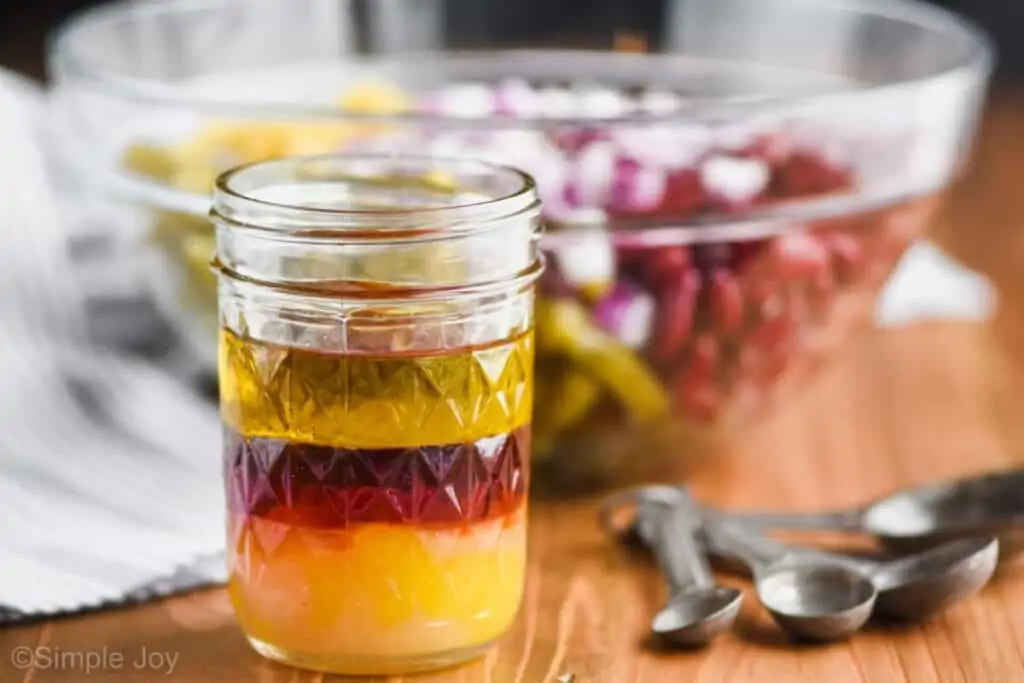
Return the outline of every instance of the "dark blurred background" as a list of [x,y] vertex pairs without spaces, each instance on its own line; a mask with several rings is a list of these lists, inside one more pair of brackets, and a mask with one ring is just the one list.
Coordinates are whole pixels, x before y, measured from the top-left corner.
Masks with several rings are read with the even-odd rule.
[[[649,35],[654,34],[661,20],[663,0],[510,0],[506,2],[482,2],[478,0],[447,0],[452,4],[465,4],[465,10],[455,13],[475,35],[480,35],[480,26],[492,28],[488,33],[499,31],[502,37],[514,43],[517,34],[529,35],[536,40],[538,30],[536,17],[547,12],[552,40],[565,39],[568,29],[581,32],[632,31]],[[43,77],[44,38],[50,28],[76,10],[100,3],[95,0],[0,0],[0,66],[9,67],[35,77]],[[957,11],[980,23],[995,39],[999,55],[998,80],[1005,82],[1024,82],[1024,42],[1020,39],[1024,28],[1024,0],[933,0],[937,4]],[[452,26],[450,30],[456,34],[460,27]]]

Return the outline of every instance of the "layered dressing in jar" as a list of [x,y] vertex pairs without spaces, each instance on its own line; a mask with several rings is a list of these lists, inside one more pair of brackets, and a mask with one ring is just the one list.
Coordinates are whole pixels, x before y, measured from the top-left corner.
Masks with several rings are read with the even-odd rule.
[[533,387],[533,283],[540,269],[535,246],[538,208],[531,180],[514,170],[469,162],[366,156],[295,159],[244,167],[221,178],[215,199],[221,308],[220,377],[229,537],[229,590],[241,627],[259,653],[293,665],[341,673],[400,673],[446,666],[479,654],[511,624],[520,603],[525,565],[526,501]]

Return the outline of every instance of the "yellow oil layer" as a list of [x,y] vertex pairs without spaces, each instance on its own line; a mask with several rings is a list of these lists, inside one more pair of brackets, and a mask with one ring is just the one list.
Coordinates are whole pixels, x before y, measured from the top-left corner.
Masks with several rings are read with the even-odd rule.
[[222,329],[220,344],[221,413],[225,423],[247,436],[263,436],[349,448],[393,448],[458,443],[509,432],[529,422],[533,396],[533,330],[514,339],[488,346],[420,355],[331,354],[275,345],[244,338]]
[[258,518],[235,517],[229,522],[231,539],[229,591],[240,625],[249,637],[276,649],[313,660],[334,662],[339,670],[345,669],[345,657],[365,661],[377,657],[396,660],[469,648],[491,642],[510,626],[521,603],[525,566],[525,508],[504,519],[487,521],[459,529],[427,530],[405,526],[368,524],[347,531],[300,528]]

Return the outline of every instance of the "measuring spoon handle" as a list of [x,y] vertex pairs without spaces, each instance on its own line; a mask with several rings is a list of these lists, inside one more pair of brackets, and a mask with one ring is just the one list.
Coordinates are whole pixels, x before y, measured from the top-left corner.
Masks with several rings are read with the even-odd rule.
[[705,512],[704,536],[708,549],[714,554],[741,560],[756,572],[758,568],[768,566],[794,553],[792,549],[761,534],[758,530],[727,516]]
[[743,524],[766,528],[788,529],[814,531],[833,531],[856,532],[863,530],[863,511],[859,509],[813,513],[749,512],[730,512],[728,517]]
[[699,509],[685,489],[679,489],[671,501],[646,501],[641,504],[639,512],[641,524],[647,526],[652,549],[672,594],[678,594],[693,588],[713,587],[715,583],[706,555],[697,538],[702,522]]

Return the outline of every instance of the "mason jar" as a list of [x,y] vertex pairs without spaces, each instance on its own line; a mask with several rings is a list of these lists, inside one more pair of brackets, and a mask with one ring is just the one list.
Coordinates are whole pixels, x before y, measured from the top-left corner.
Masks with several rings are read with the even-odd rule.
[[538,256],[539,204],[532,179],[515,169],[462,160],[368,155],[291,158],[236,168],[218,179],[211,216],[216,227],[220,317],[219,370],[228,517],[229,591],[239,623],[254,648],[268,658],[304,668],[351,674],[404,673],[447,666],[482,653],[513,622],[523,591],[533,375],[533,285],[543,266]]

